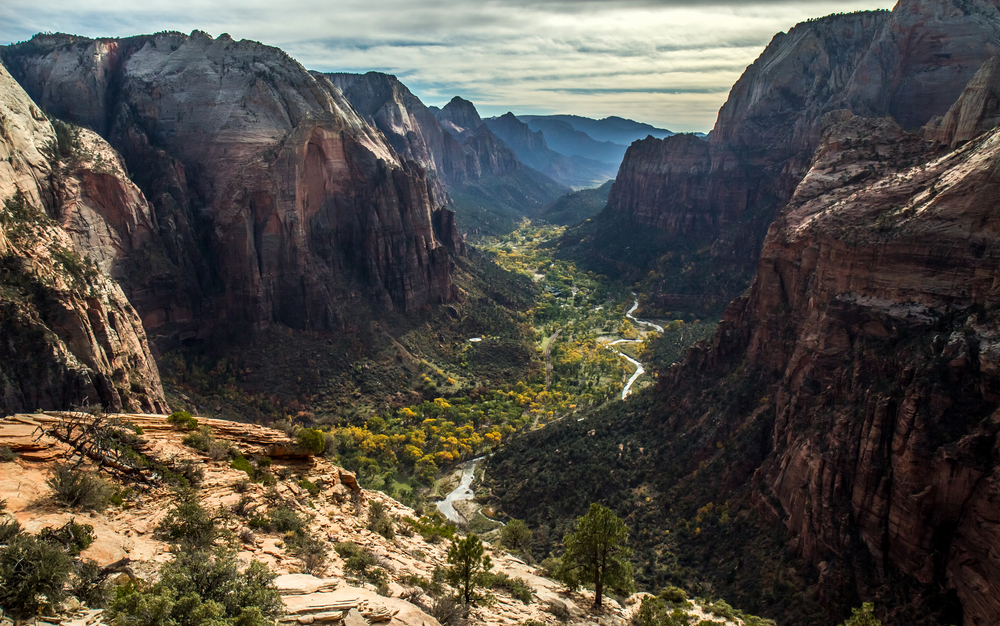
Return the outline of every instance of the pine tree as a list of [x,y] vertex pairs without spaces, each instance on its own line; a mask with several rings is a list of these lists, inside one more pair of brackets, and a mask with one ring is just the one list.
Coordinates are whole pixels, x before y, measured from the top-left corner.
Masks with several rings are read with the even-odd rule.
[[577,520],[576,530],[564,538],[565,551],[556,574],[557,578],[573,590],[583,583],[592,583],[595,588],[594,608],[601,609],[605,586],[621,594],[634,593],[633,569],[629,560],[632,550],[624,545],[627,538],[627,526],[612,511],[593,502],[588,513]]
[[492,564],[490,557],[484,554],[484,546],[476,534],[472,533],[465,539],[455,540],[450,547],[448,553],[448,563],[453,566],[446,571],[446,578],[449,584],[458,589],[463,600],[467,606],[475,599],[475,587],[486,584]]

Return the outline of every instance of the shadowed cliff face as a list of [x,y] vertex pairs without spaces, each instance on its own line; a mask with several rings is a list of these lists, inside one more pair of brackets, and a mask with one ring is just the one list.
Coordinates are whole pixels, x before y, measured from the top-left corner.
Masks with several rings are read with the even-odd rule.
[[944,114],[986,59],[1000,53],[1000,6],[989,0],[900,0],[888,22],[856,68],[842,99],[842,105],[860,115],[871,116],[891,115],[906,130],[916,130],[932,116]]
[[653,226],[686,238],[697,232],[699,247],[709,247],[715,259],[737,259],[748,268],[755,264],[769,223],[791,197],[820,141],[822,116],[841,107],[871,117],[893,116],[904,129],[914,129],[947,112],[972,77],[1000,46],[1000,12],[993,1],[904,0],[892,11],[831,16],[801,24],[777,36],[736,83],[720,113],[707,147],[697,147],[687,138],[646,139],[633,145],[626,156],[609,199],[609,212],[632,221],[638,228]]
[[422,168],[402,160],[381,134],[359,117],[328,78],[311,75],[280,50],[223,36],[217,40],[197,31],[190,36],[169,33],[110,42],[42,36],[3,53],[19,81],[53,114],[97,130],[122,152],[136,180],[155,206],[162,255],[143,249],[131,256],[148,271],[122,280],[145,322],[167,345],[260,329],[273,322],[304,329],[339,328],[344,310],[362,300],[407,311],[454,298],[448,253],[432,226],[431,212],[440,203]]
[[0,70],[0,216],[0,413],[40,409],[63,409],[92,402],[115,410],[164,411],[166,407],[157,369],[150,352],[142,322],[110,274],[118,258],[147,240],[154,227],[152,212],[141,192],[125,176],[117,153],[94,133],[64,130],[60,146],[53,126],[1,65]]

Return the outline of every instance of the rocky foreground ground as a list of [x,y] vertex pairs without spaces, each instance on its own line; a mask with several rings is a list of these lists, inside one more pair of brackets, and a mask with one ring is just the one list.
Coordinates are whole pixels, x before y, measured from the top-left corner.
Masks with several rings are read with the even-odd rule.
[[[273,459],[272,472],[279,479],[275,489],[286,507],[311,517],[310,532],[329,548],[327,561],[306,575],[304,562],[287,551],[282,536],[248,528],[247,520],[234,515],[225,522],[238,540],[238,558],[243,562],[262,561],[280,576],[275,581],[287,605],[283,623],[352,625],[381,622],[394,625],[433,626],[440,623],[427,612],[435,602],[411,582],[414,576],[429,579],[436,566],[447,566],[448,541],[428,542],[417,532],[407,532],[402,520],[416,518],[415,512],[379,492],[364,490],[351,473],[319,457],[301,455],[283,431],[247,424],[200,418],[217,440],[233,446],[248,458],[265,455]],[[105,565],[125,559],[139,578],[154,579],[159,565],[171,559],[170,545],[156,536],[155,530],[177,497],[176,489],[162,484],[138,491],[105,511],[71,511],[55,503],[46,481],[57,464],[78,460],[75,450],[53,435],[65,421],[81,414],[40,413],[15,415],[0,420],[0,443],[18,455],[13,461],[0,463],[0,497],[7,500],[8,510],[28,532],[63,525],[71,519],[94,526],[97,540],[80,556]],[[469,618],[472,623],[506,625],[534,620],[547,624],[625,624],[638,607],[638,595],[621,604],[608,597],[602,614],[591,612],[592,592],[568,593],[559,583],[539,575],[534,568],[497,547],[486,544],[495,569],[525,580],[532,590],[532,601],[526,604],[498,589],[490,591],[496,599],[490,605],[473,607]],[[268,491],[263,485],[246,482],[247,474],[232,467],[229,457],[217,460],[181,443],[187,433],[169,423],[165,415],[116,415],[141,429],[142,453],[177,462],[190,461],[205,471],[198,493],[202,506],[210,510],[233,507],[245,494],[263,509]],[[388,574],[389,583],[380,590],[353,577],[332,547],[337,542],[352,542],[371,552]],[[42,623],[82,626],[101,623],[101,612],[72,602],[61,615],[43,618]],[[368,529],[368,506],[373,500],[382,502],[399,530],[391,540]],[[315,496],[299,485],[303,478],[320,488]],[[707,617],[696,607],[697,620]]]

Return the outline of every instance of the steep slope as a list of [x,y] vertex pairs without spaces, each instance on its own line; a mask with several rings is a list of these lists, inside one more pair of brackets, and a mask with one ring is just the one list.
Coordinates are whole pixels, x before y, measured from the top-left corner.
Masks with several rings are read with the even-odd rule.
[[158,411],[166,408],[157,368],[150,352],[142,322],[111,275],[115,272],[117,258],[149,236],[154,219],[144,197],[125,175],[118,155],[95,134],[53,125],[1,65],[0,70],[0,255],[0,412],[67,408],[73,405],[98,404],[119,410]]
[[331,330],[342,327],[353,303],[409,311],[457,297],[450,279],[449,252],[440,242],[453,236],[434,232],[431,212],[439,205],[421,167],[400,158],[379,132],[364,122],[327,78],[312,76],[280,50],[223,36],[215,40],[197,30],[190,36],[170,32],[118,40],[94,40],[63,36],[41,36],[3,51],[3,57],[19,81],[51,113],[96,130],[118,148],[143,191],[152,199],[167,257],[158,259],[140,250],[135,263],[148,269],[124,284],[133,302],[164,345],[241,336],[276,323],[299,329]]
[[[567,242],[584,240],[586,250],[573,252],[579,259],[590,257],[596,271],[617,271],[630,281],[654,271],[667,277],[650,285],[653,292],[713,296],[719,274],[728,274],[723,301],[741,293],[751,275],[769,224],[790,197],[806,170],[820,137],[820,121],[825,113],[843,106],[869,116],[898,115],[902,127],[913,129],[946,112],[973,75],[1000,45],[1000,15],[995,3],[979,0],[967,2],[902,0],[891,13],[869,12],[832,16],[806,22],[778,35],[736,83],[720,113],[707,147],[698,148],[685,138],[648,139],[635,145],[626,155],[609,200],[608,216],[586,231],[567,233]],[[652,244],[661,251],[635,260],[614,244],[651,225],[663,231]],[[598,253],[624,260],[629,267],[620,270],[599,261]],[[678,270],[693,263],[692,270],[683,274]]]
[[[47,481],[57,467],[77,457],[75,448],[66,442],[67,425],[94,427],[92,415],[63,412],[10,416],[0,419],[0,445],[17,455],[1,462],[0,497],[8,504],[0,519],[5,525],[17,520],[29,534],[62,527],[69,522],[89,525],[95,537],[79,556],[144,582],[156,580],[163,564],[180,557],[171,547],[196,525],[192,509],[212,518],[213,528],[243,565],[256,561],[278,577],[273,581],[285,607],[279,623],[353,626],[384,623],[390,626],[435,626],[458,622],[497,626],[530,624],[585,626],[594,624],[623,625],[638,611],[643,593],[621,600],[607,596],[599,613],[592,610],[593,590],[571,591],[497,545],[495,531],[484,538],[483,549],[492,562],[493,584],[477,583],[477,592],[490,594],[461,612],[447,597],[459,590],[436,578],[435,571],[448,568],[449,542],[441,537],[456,530],[359,484],[357,477],[336,464],[336,459],[303,453],[283,431],[252,425],[198,417],[201,437],[212,437],[214,448],[206,453],[184,444],[190,433],[175,428],[164,415],[110,415],[95,424],[107,435],[131,426],[141,429],[139,435],[125,430],[124,445],[132,456],[193,479],[182,493],[148,470],[138,469],[145,482],[122,484],[120,504],[84,515],[58,503]],[[102,609],[66,603],[45,617],[53,623],[105,625],[117,622]],[[705,601],[684,602],[680,614],[693,623],[709,617]],[[240,608],[252,608],[262,598],[244,593]],[[734,626],[762,623],[743,615],[726,622]],[[247,471],[235,468],[227,454],[237,455]],[[161,531],[161,524],[182,531],[172,537]],[[98,453],[93,463],[83,464],[82,470],[97,470]],[[92,603],[94,593],[79,598]]]
[[325,74],[342,91],[355,110],[373,126],[381,130],[395,150],[405,159],[414,161],[425,169],[438,202],[451,205],[458,214],[458,224],[465,232],[499,234],[508,231],[525,215],[549,200],[559,187],[557,183],[539,174],[525,170],[515,153],[484,126],[473,104],[457,97],[436,115],[393,76],[374,72],[363,74]]
[[561,183],[575,188],[590,187],[601,184],[614,176],[617,164],[610,164],[579,156],[566,156],[550,149],[542,132],[532,131],[527,124],[520,121],[512,113],[508,112],[502,116],[485,122],[489,129],[512,148],[522,162]]
[[[993,130],[946,154],[887,119],[861,118],[840,110],[826,116],[822,143],[789,204],[770,229],[750,294],[732,303],[712,344],[693,350],[682,364],[660,374],[657,392],[563,430],[589,429],[594,441],[572,444],[572,432],[551,432],[496,456],[501,501],[510,515],[526,514],[539,504],[539,490],[562,495],[541,500],[548,515],[577,507],[585,477],[613,472],[597,496],[608,498],[645,533],[637,548],[661,565],[648,567],[646,574],[654,580],[681,576],[712,584],[730,599],[784,622],[836,623],[851,605],[876,598],[889,623],[936,623],[993,624],[1000,618],[1000,567],[991,548],[1000,529],[987,503],[995,501],[1000,465],[998,446],[1000,301],[995,287],[1000,250],[995,211],[1000,184],[1000,130]],[[783,593],[743,580],[725,560],[735,559],[737,569],[778,584],[783,568],[794,568],[796,578]],[[610,461],[604,451],[582,462],[581,450],[623,449],[633,451]],[[575,461],[573,476],[553,480],[550,468],[566,465]],[[783,542],[807,562],[798,564],[780,552]],[[689,570],[659,557],[667,546]],[[519,483],[523,472],[538,478],[536,487]],[[771,529],[778,523],[787,534],[777,539]]]
[[333,73],[323,74],[339,88],[355,110],[372,126],[382,131],[395,151],[403,158],[418,163],[425,169],[439,201],[444,201],[447,197],[444,184],[466,179],[466,155],[458,141],[443,130],[431,111],[394,76],[375,72],[363,74]]
[[891,115],[903,128],[914,130],[925,124],[929,117],[945,113],[985,60],[1000,53],[1000,6],[989,0],[901,0],[893,10],[891,19],[854,71],[841,103],[860,115],[873,116]]

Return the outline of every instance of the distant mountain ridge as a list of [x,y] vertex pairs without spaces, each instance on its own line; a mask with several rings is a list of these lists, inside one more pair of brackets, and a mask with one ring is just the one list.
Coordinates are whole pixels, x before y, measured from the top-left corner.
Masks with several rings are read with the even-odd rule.
[[526,120],[519,117],[520,121],[526,123],[531,130],[543,133],[550,148],[567,156],[579,156],[613,164],[620,164],[627,149],[628,144],[620,144],[609,141],[597,141],[585,132],[576,129],[567,122],[558,119],[540,118]]
[[458,225],[464,231],[474,235],[494,235],[509,232],[522,219],[571,190],[521,162],[515,152],[484,125],[473,103],[456,96],[442,109],[428,107],[394,76],[377,72],[362,74],[340,73],[321,74],[338,87],[357,112],[374,127],[378,128],[400,155],[419,164],[426,172],[429,186],[435,190],[437,201],[456,209]]
[[508,113],[497,118],[491,118],[484,121],[491,131],[506,142],[515,152],[521,161],[558,181],[577,189],[595,187],[614,177],[618,167],[618,162],[604,162],[578,155],[568,156],[549,148],[544,133],[533,130],[512,113]]
[[583,132],[597,142],[609,142],[627,146],[636,140],[651,136],[661,139],[677,134],[669,130],[655,127],[649,124],[615,116],[606,117],[600,120],[576,115],[561,114],[559,115],[521,115],[517,118],[530,125],[534,122],[557,121],[565,123],[577,131]]

